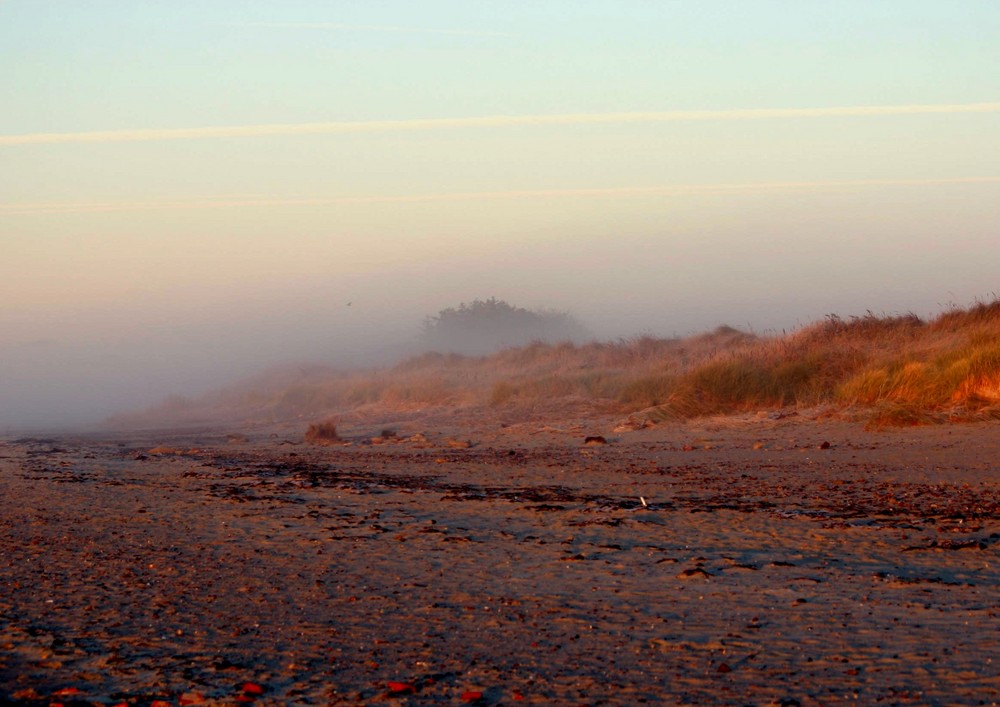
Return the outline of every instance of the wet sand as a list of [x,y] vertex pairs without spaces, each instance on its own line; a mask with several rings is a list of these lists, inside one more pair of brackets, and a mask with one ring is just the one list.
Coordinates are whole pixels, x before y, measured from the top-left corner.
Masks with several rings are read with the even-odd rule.
[[[7,439],[0,448],[0,702],[18,704],[532,704],[565,705],[698,704],[995,704],[1000,701],[1000,425],[989,424],[868,432],[853,424],[800,418],[712,420],[616,433],[610,420],[465,427],[414,418],[395,425],[400,437],[372,444],[381,427],[360,419],[341,426],[351,445],[305,446],[300,428],[245,432],[246,439],[218,433]],[[583,437],[599,433],[610,443],[585,447]]]

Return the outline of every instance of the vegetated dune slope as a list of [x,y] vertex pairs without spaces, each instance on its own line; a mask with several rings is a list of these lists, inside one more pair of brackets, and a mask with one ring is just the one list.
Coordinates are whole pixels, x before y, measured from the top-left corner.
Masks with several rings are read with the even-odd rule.
[[194,400],[174,399],[140,412],[122,414],[110,422],[115,426],[130,428],[231,422],[269,424],[282,420],[311,419],[354,413],[442,409],[461,410],[470,415],[492,413],[515,419],[545,410],[547,415],[614,414],[625,416],[636,413],[649,422],[782,408],[824,406],[828,412],[879,426],[1000,418],[1000,299],[963,309],[951,309],[927,323],[914,315],[856,317],[845,320],[835,316],[784,336],[759,336],[727,327],[685,339],[636,338],[614,342],[548,344],[536,343],[482,357],[433,352],[412,358],[388,369],[347,372],[319,366],[285,369]]

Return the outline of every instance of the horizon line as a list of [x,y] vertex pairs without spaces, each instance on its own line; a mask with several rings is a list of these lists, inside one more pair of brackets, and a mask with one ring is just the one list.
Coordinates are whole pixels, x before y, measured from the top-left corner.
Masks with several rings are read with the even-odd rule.
[[761,182],[718,184],[687,184],[640,187],[610,187],[461,192],[435,194],[363,195],[328,197],[271,197],[248,195],[126,202],[49,202],[21,204],[0,204],[0,215],[62,214],[67,213],[101,213],[131,211],[217,209],[247,207],[335,206],[346,205],[393,203],[424,203],[487,200],[589,197],[642,196],[712,196],[732,194],[756,194],[786,191],[792,192],[837,188],[956,185],[963,184],[1000,184],[999,176],[990,176],[916,179],[876,179],[791,182]]
[[186,128],[158,128],[0,135],[0,146],[79,143],[141,142],[192,139],[361,133],[465,128],[639,123],[750,120],[793,118],[854,117],[907,115],[989,113],[1000,112],[1000,102],[957,104],[924,104],[798,108],[774,108],[637,112],[504,115],[452,118],[430,118],[395,120],[373,120],[218,126]]

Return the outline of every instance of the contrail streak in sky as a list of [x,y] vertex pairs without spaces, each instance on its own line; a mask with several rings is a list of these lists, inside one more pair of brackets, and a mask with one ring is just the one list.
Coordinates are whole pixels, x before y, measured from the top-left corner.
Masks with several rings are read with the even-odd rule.
[[189,210],[234,208],[339,206],[392,203],[420,203],[585,197],[604,198],[647,196],[679,197],[816,191],[846,188],[926,186],[976,184],[1000,184],[1000,175],[957,178],[858,180],[671,185],[643,187],[542,189],[402,195],[370,195],[323,197],[267,197],[247,195],[228,197],[211,197],[200,199],[158,200],[123,202],[58,202],[11,204],[0,204],[0,215],[67,213],[91,213],[160,210]]
[[946,114],[1000,113],[1000,102],[986,103],[798,108],[744,109],[539,115],[516,115],[398,120],[351,121],[155,129],[141,129],[56,133],[35,133],[15,135],[0,135],[0,146],[70,143],[140,142],[169,140],[336,134],[477,128],[500,128],[518,126],[532,126],[754,120],[841,117],[859,117]]
[[501,32],[481,31],[466,29],[425,28],[409,26],[361,24],[314,22],[249,22],[233,24],[239,27],[293,29],[382,32],[395,33],[430,34],[484,37],[509,37],[514,35]]

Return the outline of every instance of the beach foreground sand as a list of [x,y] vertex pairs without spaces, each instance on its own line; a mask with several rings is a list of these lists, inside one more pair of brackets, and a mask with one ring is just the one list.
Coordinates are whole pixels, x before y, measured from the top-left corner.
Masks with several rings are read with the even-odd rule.
[[[452,427],[416,417],[394,424],[395,437],[373,440],[387,421],[354,420],[340,425],[349,445],[303,445],[301,428],[254,430],[239,436],[215,432],[8,439],[0,447],[0,702],[19,704],[426,704],[836,704],[997,704],[1000,691],[1000,424],[982,424],[871,432],[841,421],[763,417],[683,423],[614,434],[610,420]],[[584,445],[585,436],[601,434],[609,443]]]

